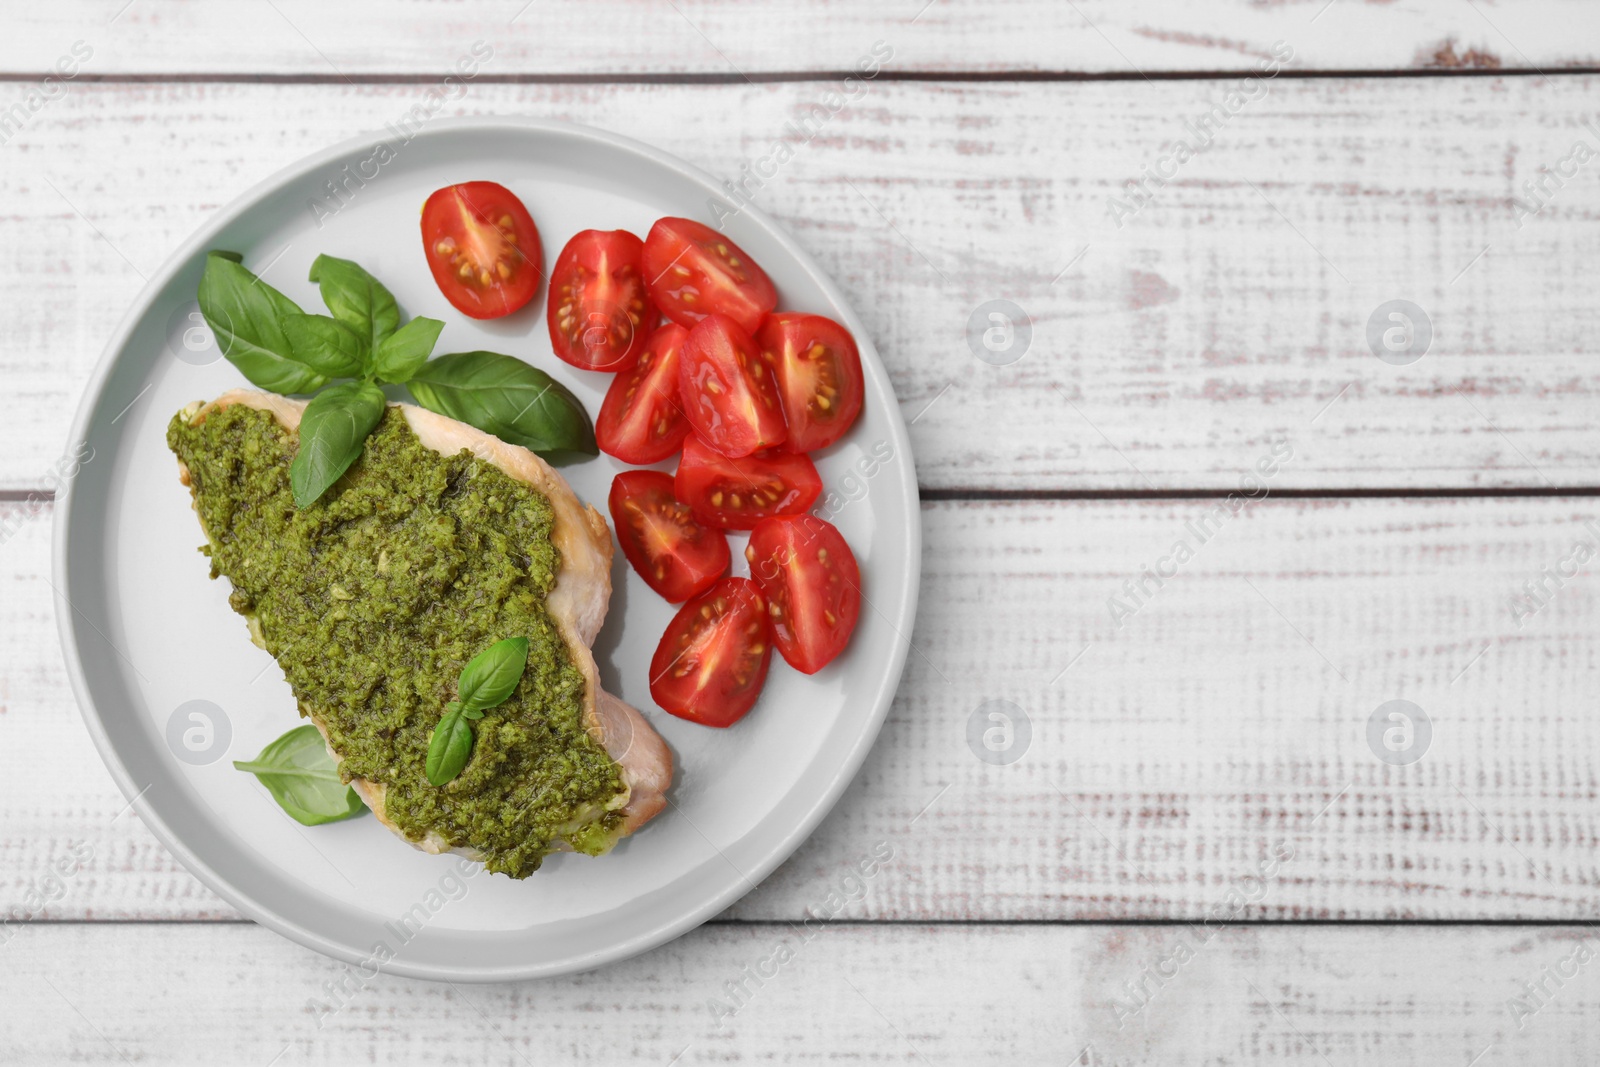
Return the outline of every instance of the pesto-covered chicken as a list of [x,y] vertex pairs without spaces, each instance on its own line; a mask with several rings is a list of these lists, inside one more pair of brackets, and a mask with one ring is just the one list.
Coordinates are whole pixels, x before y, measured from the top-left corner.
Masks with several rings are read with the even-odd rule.
[[[178,413],[167,433],[207,539],[213,577],[228,577],[232,604],[248,621],[251,638],[277,658],[304,714],[321,730],[340,771],[384,825],[426,852],[458,851],[516,878],[531,874],[549,852],[568,849],[599,855],[664,808],[672,761],[666,745],[636,710],[600,690],[590,646],[604,618],[610,594],[611,537],[600,513],[581,504],[563,479],[536,455],[456,421],[410,405],[391,405],[351,469],[313,505],[297,509],[288,478],[304,402],[240,389]],[[512,697],[477,721],[470,761],[446,786],[431,785],[425,772],[428,745],[466,663],[489,645],[512,636],[529,640],[528,665]]]

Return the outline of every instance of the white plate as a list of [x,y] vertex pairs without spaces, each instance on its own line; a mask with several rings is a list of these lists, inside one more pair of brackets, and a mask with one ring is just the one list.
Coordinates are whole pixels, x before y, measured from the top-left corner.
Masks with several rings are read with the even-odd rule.
[[[861,764],[888,710],[909,644],[919,575],[920,519],[912,455],[889,381],[861,322],[808,255],[758,210],[744,209],[725,230],[766,268],[780,292],[780,307],[826,314],[843,323],[859,341],[866,379],[865,411],[847,438],[817,458],[826,491],[818,510],[838,525],[859,558],[867,603],[849,651],[815,677],[802,676],[776,658],[758,707],[732,730],[712,730],[660,713],[648,695],[647,663],[674,609],[648,589],[617,554],[611,610],[595,649],[604,685],[644,711],[672,748],[678,765],[667,811],[605,858],[559,855],[523,882],[412,850],[369,817],[308,829],[289,820],[251,776],[231,767],[300,721],[283,675],[227,605],[228,583],[208,580],[198,524],[163,437],[167,421],[182,405],[247,383],[192,327],[196,287],[206,249],[237,249],[248,266],[308,310],[322,308],[306,273],[318,252],[356,259],[393,289],[405,312],[446,321],[437,353],[485,348],[512,353],[556,375],[597,412],[610,376],[573,370],[551,354],[541,299],[509,319],[479,324],[452,310],[435,287],[421,251],[417,212],[430,191],[458,180],[496,180],[517,193],[540,225],[547,266],[572,234],[586,228],[626,228],[643,235],[658,216],[682,215],[716,225],[708,203],[722,194],[717,181],[669,155],[616,135],[549,122],[498,119],[438,122],[404,145],[391,134],[360,137],[298,163],[245,194],[188,242],[149,283],[110,343],[79,411],[72,439],[86,460],[57,507],[55,578],[65,658],[90,732],[118,784],[156,835],[199,878],[250,917],[330,956],[408,976],[460,980],[511,980],[587,969],[658,946],[726,908],[786,859],[827,813]],[[620,463],[606,456],[563,470],[581,498],[601,506]],[[378,142],[388,142],[394,157],[374,167]],[[734,538],[735,573],[741,573],[743,537]],[[330,201],[327,182],[343,183],[341,200]]]

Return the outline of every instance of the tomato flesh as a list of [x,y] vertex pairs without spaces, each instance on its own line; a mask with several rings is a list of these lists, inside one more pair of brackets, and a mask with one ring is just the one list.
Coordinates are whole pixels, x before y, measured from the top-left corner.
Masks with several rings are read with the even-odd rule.
[[765,314],[777,306],[776,290],[767,275],[746,253],[724,235],[694,220],[668,217],[656,221],[644,244],[643,265],[651,299],[671,321],[690,327],[712,313],[727,315],[747,331],[754,331]]
[[731,319],[716,313],[704,319],[690,331],[684,343],[679,364],[679,389],[684,413],[701,440],[723,455],[736,458],[783,443],[787,433],[772,371],[761,358],[752,336]]
[[635,364],[612,379],[595,422],[596,442],[604,452],[631,464],[649,464],[665,459],[679,451],[691,428],[683,412],[679,390],[679,363],[682,346],[690,331],[669,322],[654,332],[644,346]]
[[657,470],[624,471],[614,479],[608,501],[616,535],[626,558],[643,580],[667,601],[678,604],[704,592],[726,572],[731,558],[725,533],[698,523],[689,507],[675,500],[672,476]]
[[724,578],[705,593],[685,604],[668,625],[650,666],[650,693],[661,708],[673,715],[712,727],[728,727],[745,715],[757,700],[768,670],[772,644],[765,602],[757,586],[747,578]]
[[683,455],[674,479],[677,499],[690,506],[700,522],[726,529],[750,529],[768,516],[804,514],[815,502],[821,491],[821,478],[808,456],[774,451],[732,460],[716,452],[692,435],[684,442]]
[[557,356],[571,365],[587,370],[623,371],[638,359],[639,344],[655,322],[655,311],[648,304],[641,264],[643,244],[636,235],[624,230],[607,231],[585,230],[574,236],[563,249],[552,268],[547,314],[551,343]]
[[752,577],[766,597],[774,641],[785,660],[802,673],[813,674],[837,657],[847,645],[859,618],[861,601],[859,566],[843,537],[833,525],[817,517],[808,515],[765,519],[753,529],[746,551]]
[[859,353],[852,337],[842,326],[823,316],[784,311],[767,317],[755,336],[763,358],[772,369],[788,427],[784,448],[793,452],[809,452],[832,445],[849,429],[861,411],[864,389]]
[[427,260],[438,287],[451,304],[471,318],[488,319],[508,315],[526,305],[538,291],[542,270],[542,248],[535,223],[518,197],[497,183],[478,181],[447,186],[432,193],[422,209],[421,231]]

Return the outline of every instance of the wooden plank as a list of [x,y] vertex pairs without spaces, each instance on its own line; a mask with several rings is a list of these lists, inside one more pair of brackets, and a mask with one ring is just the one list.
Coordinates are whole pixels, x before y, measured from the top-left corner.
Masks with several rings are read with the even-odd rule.
[[[1278,857],[1240,914],[1259,919],[1582,919],[1596,917],[1599,722],[1591,711],[1600,592],[1584,564],[1531,615],[1511,610],[1525,583],[1571,559],[1573,544],[1600,540],[1592,498],[1267,500],[1226,519],[1208,518],[1216,500],[927,504],[924,577],[915,648],[884,732],[856,782],[808,844],[731,912],[741,919],[795,920],[829,888],[836,872],[882,841],[901,858],[848,913],[857,918],[896,920],[1204,919]],[[0,687],[0,902],[20,900],[82,841],[94,852],[44,918],[193,919],[232,914],[168,858],[111,785],[87,739],[58,662],[46,573],[46,516],[40,514],[2,548],[8,576],[0,617],[9,652]],[[1420,763],[1387,763],[1368,742],[1368,719],[1392,699],[1414,701],[1432,725]],[[986,763],[968,730],[986,731],[989,701],[1012,701],[1014,763]],[[1183,538],[1196,555],[1181,567],[1166,559]],[[1160,587],[1140,575],[1146,566],[1172,574]],[[1128,595],[1123,582],[1144,582],[1144,596]]]
[[1205,5],[1089,0],[1067,5],[1035,0],[996,6],[973,0],[740,4],[727,0],[687,0],[669,5],[642,5],[624,0],[473,0],[390,5],[373,2],[319,5],[306,0],[278,0],[266,6],[120,0],[114,4],[70,0],[17,12],[0,51],[0,70],[43,72],[77,39],[95,49],[86,68],[96,74],[156,73],[443,74],[477,39],[493,46],[492,74],[595,75],[723,74],[850,70],[877,39],[894,45],[896,69],[915,71],[1060,71],[1094,73],[1250,70],[1281,40],[1293,42],[1309,70],[1557,67],[1595,63],[1595,12],[1580,0],[1517,0],[1478,7],[1413,0],[1376,5],[1306,0],[1267,5],[1235,0]]
[[328,961],[255,926],[44,926],[25,930],[2,949],[0,1047],[8,1064],[245,1063],[343,1064],[353,1062],[517,1065],[558,1062],[661,1065],[739,1062],[963,1064],[1223,1064],[1592,1064],[1596,942],[1591,928],[1081,927],[888,926],[821,924],[809,943],[787,926],[711,925],[635,960],[584,976],[517,985],[466,986],[392,978]]
[[[1119,227],[1108,214],[1112,200],[1133,204],[1125,189],[1219,92],[1216,83],[882,84],[838,116],[756,195],[852,295],[888,365],[912,433],[922,485],[937,489],[1230,489],[1277,437],[1291,437],[1296,449],[1276,488],[1591,486],[1600,457],[1593,413],[1600,402],[1600,312],[1592,298],[1600,262],[1600,187],[1578,174],[1520,224],[1511,197],[1582,141],[1600,151],[1591,117],[1596,78],[1499,79],[1279,81],[1226,125],[1211,145]],[[13,401],[0,432],[0,489],[48,485],[77,399],[103,344],[148,273],[215,209],[284,162],[363,129],[379,129],[424,98],[426,86],[183,85],[81,86],[19,134],[0,182],[12,237],[0,252],[0,369]],[[513,112],[573,119],[649,139],[723,176],[766,154],[819,87],[803,83],[750,86],[478,86],[449,113]],[[1368,320],[1394,298],[1421,304],[1432,324],[1431,350],[1410,367],[1380,362],[1367,342]],[[1032,317],[1032,347],[1009,366],[979,361],[966,331],[991,299],[1011,300]]]

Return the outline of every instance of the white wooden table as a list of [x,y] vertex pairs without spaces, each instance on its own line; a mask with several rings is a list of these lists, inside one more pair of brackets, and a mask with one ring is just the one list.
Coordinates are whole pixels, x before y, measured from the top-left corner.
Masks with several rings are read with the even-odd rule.
[[[0,109],[0,383],[0,906],[0,1061],[7,1063],[565,1063],[1546,1064],[1594,1062],[1600,1042],[1600,867],[1597,564],[1580,560],[1519,611],[1525,585],[1600,540],[1600,159],[1574,160],[1575,142],[1600,153],[1600,10],[1568,0],[1076,2],[497,0],[406,2],[56,0],[4,12]],[[83,729],[57,652],[48,559],[51,502],[72,409],[106,338],[150,271],[217,207],[292,158],[406,114],[480,40],[493,58],[443,114],[520,113],[569,119],[641,137],[729,179],[787,136],[796,155],[756,196],[852,294],[886,360],[915,443],[927,551],[914,654],[879,744],[840,806],[790,862],[716,922],[642,958],[577,978],[489,988],[368,980],[247,922],[173,862],[111,784]],[[1033,339],[1015,363],[980,362],[965,339],[969,315],[995,298],[1026,309]],[[1402,298],[1424,309],[1432,344],[1408,366],[1377,359],[1366,335],[1375,309]],[[999,699],[1021,708],[1031,737],[1014,763],[982,762],[966,741],[974,709]],[[1257,495],[1181,565],[1161,561],[1275,446],[1289,450]],[[859,96],[802,144],[785,130],[877,47],[893,53]],[[1395,698],[1422,708],[1432,732],[1414,763],[1368,740],[1368,719]],[[1231,109],[1225,99],[1278,43],[1293,56]],[[1209,150],[1179,164],[1162,160],[1216,104]],[[81,70],[30,111],[28,96],[76,48]],[[895,859],[862,886],[843,878],[875,846]],[[794,953],[769,979],[748,978],[786,943]],[[1175,574],[1128,600],[1146,565]],[[1146,166],[1171,176],[1129,199]],[[797,922],[839,910],[804,943]]]

